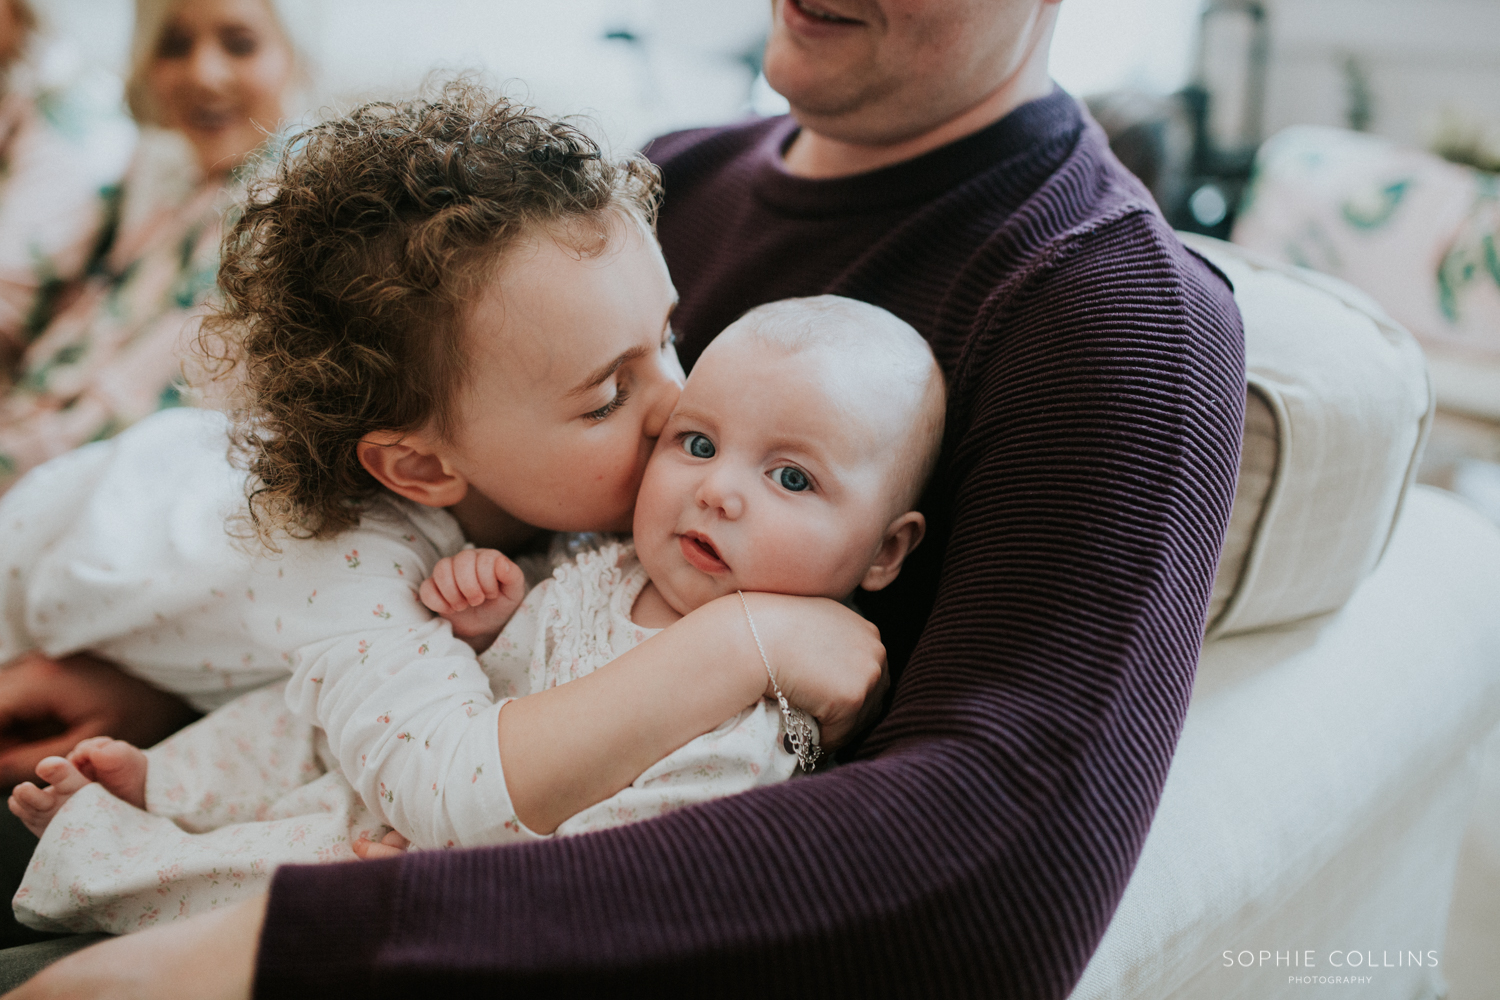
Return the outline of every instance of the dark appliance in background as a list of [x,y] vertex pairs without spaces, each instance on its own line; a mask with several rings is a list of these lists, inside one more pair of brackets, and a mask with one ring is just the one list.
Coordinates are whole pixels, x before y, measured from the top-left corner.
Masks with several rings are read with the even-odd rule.
[[1133,91],[1114,91],[1085,99],[1091,112],[1108,134],[1113,151],[1150,189],[1167,219],[1176,228],[1227,239],[1242,192],[1250,178],[1255,154],[1262,140],[1269,48],[1268,14],[1261,0],[1209,0],[1202,13],[1193,83],[1172,95],[1160,96]]

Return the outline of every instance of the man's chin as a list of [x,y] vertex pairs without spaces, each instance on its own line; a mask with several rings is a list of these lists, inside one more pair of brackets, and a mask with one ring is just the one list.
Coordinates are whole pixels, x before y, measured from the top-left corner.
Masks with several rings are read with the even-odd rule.
[[864,101],[864,88],[850,85],[862,77],[860,53],[850,53],[843,59],[833,58],[837,53],[804,51],[796,39],[779,40],[775,35],[768,45],[763,69],[771,88],[786,99],[799,120],[804,116],[821,119],[838,117],[854,113]]

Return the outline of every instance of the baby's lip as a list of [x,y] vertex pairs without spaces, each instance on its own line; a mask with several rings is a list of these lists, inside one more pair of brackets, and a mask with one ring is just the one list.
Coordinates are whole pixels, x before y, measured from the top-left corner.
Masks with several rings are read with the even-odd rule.
[[686,560],[695,568],[703,572],[716,575],[727,573],[730,569],[720,556],[717,549],[708,536],[696,531],[687,531],[678,535],[679,545]]

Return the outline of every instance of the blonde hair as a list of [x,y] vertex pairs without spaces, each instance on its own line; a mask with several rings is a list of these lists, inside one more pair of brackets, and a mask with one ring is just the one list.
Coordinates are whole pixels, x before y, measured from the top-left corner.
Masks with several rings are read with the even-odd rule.
[[[148,83],[149,72],[160,46],[162,35],[176,12],[192,0],[136,0],[136,12],[125,91],[126,101],[132,115],[138,123],[145,125],[161,125],[161,115]],[[283,40],[291,51],[298,81],[306,88],[310,82],[311,64],[300,40],[303,35],[310,34],[307,10],[308,0],[261,0],[275,20]]]
[[7,72],[13,65],[26,57],[28,49],[39,28],[37,15],[27,0],[0,0],[0,2],[8,3],[18,34],[14,47],[10,52],[0,52],[0,73]]

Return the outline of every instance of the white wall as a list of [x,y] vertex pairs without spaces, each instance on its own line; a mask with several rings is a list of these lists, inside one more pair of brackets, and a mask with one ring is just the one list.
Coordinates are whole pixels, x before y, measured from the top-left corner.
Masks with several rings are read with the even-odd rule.
[[[614,142],[634,145],[665,129],[730,120],[744,113],[752,73],[740,59],[764,34],[769,0],[290,0],[317,8],[322,26],[317,44],[330,94],[337,98],[410,91],[431,68],[485,70],[494,81],[523,80],[534,100],[553,113],[589,110]],[[1500,143],[1500,0],[1269,0],[1273,30],[1273,70],[1266,112],[1268,133],[1293,122],[1344,124],[1348,100],[1342,64],[1352,53],[1367,70],[1374,100],[1374,130],[1417,145],[1428,145],[1445,113],[1488,126]],[[1129,86],[1166,93],[1184,84],[1191,72],[1201,0],[1063,0],[1053,52],[1053,75],[1078,95]],[[131,0],[32,0],[69,40],[70,60],[82,66],[120,68],[133,16]],[[643,39],[639,46],[603,39],[605,32],[624,28]]]
[[[318,100],[342,104],[361,98],[409,93],[432,71],[479,70],[492,82],[529,97],[550,113],[588,113],[615,144],[635,145],[668,129],[733,120],[745,113],[753,74],[741,56],[756,49],[765,29],[767,4],[762,0],[290,0],[312,9],[308,47],[317,60],[323,85]],[[32,0],[57,37],[59,52],[69,64],[123,71],[133,16],[131,0]],[[640,43],[605,40],[605,33],[624,29],[639,37]]]
[[1493,143],[1500,143],[1500,0],[1270,0],[1273,30],[1273,69],[1267,105],[1269,131],[1295,123],[1342,125],[1347,121],[1348,97],[1343,65],[1351,55],[1366,70],[1373,100],[1371,130],[1416,146],[1429,146],[1445,115],[1487,129]]
[[1201,0],[1063,0],[1056,29],[1051,62],[1054,79],[1075,94],[1085,95],[1126,87],[1168,94],[1186,83],[1191,70]]

